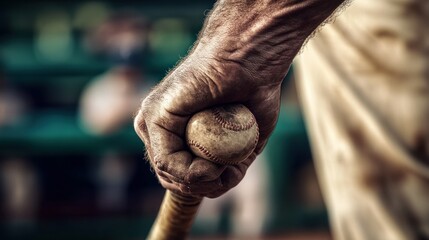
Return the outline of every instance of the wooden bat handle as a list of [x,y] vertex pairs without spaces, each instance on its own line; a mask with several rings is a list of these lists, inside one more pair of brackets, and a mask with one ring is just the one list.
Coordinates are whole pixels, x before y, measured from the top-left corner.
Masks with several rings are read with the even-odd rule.
[[192,225],[195,216],[202,201],[203,197],[197,197],[180,195],[167,190],[162,203],[161,208],[148,236],[147,240],[178,240],[185,239]]

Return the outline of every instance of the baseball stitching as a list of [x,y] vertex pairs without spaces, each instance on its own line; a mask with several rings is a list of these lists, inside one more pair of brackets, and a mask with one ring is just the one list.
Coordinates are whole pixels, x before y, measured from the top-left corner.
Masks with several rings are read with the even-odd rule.
[[254,144],[253,149],[255,149],[257,144],[259,140],[259,128],[260,127],[256,126],[256,135]]
[[[191,146],[195,147],[201,152],[210,160],[217,163],[225,165],[232,165],[230,162],[223,160],[219,158],[213,154],[206,148],[202,145],[194,140],[190,140],[189,139],[188,144],[191,148]],[[254,141],[253,149],[255,148],[259,140],[259,129],[257,126],[256,132],[255,143]],[[233,164],[237,164],[239,163],[235,163]]]
[[221,126],[229,130],[236,131],[244,131],[249,129],[254,125],[256,121],[254,117],[252,117],[250,121],[248,123],[244,124],[239,124],[228,121],[227,121],[223,118],[222,117],[218,109],[212,109],[213,112],[215,120],[218,121]]
[[194,140],[189,140],[188,143],[189,146],[192,146],[198,148],[198,150],[204,154],[208,159],[214,162],[222,164],[229,164],[225,161],[220,159],[214,155],[207,149],[203,146]]

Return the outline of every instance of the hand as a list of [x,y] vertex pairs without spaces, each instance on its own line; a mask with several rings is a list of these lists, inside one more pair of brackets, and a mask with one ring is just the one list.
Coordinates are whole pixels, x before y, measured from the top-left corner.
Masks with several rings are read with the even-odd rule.
[[[142,103],[141,108],[135,119],[135,130],[145,144],[149,160],[163,187],[177,193],[210,197],[217,197],[237,185],[244,176],[247,169],[264,147],[268,137],[275,127],[280,105],[280,86],[292,60],[309,34],[314,28],[314,24],[305,29],[291,24],[287,25],[278,18],[282,13],[287,20],[299,16],[300,8],[291,8],[291,14],[275,5],[265,8],[256,4],[247,5],[229,4],[225,0],[219,2],[207,21],[198,41],[190,55],[157,86]],[[255,116],[259,126],[260,136],[256,149],[247,160],[237,165],[224,166],[216,164],[201,158],[197,158],[188,150],[185,140],[185,130],[187,122],[193,114],[210,107],[229,103],[241,103],[248,107]],[[292,34],[292,29],[302,29],[296,34]],[[296,22],[302,25],[302,20]]]
[[[238,184],[243,177],[248,167],[262,150],[276,123],[279,109],[280,89],[281,79],[274,81],[262,81],[255,79],[237,64],[220,62],[208,59],[194,52],[156,87],[143,102],[140,110],[135,120],[135,130],[145,143],[150,162],[163,186],[171,191],[200,196],[217,197]],[[222,166],[200,158],[195,158],[186,146],[185,137],[185,130],[187,122],[193,114],[209,107],[234,102],[241,103],[247,106],[256,117],[260,130],[260,138],[256,149],[252,155],[241,164],[230,166]]]

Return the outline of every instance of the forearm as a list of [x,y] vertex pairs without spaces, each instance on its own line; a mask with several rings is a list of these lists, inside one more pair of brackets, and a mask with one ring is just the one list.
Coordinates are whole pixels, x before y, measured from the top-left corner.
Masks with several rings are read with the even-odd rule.
[[311,33],[322,23],[345,1],[342,0],[229,0],[219,0],[206,21],[205,26],[200,35],[199,41],[194,49],[217,61],[234,63],[254,72],[264,74],[268,65],[275,65],[287,69],[293,59],[300,49],[302,45]]

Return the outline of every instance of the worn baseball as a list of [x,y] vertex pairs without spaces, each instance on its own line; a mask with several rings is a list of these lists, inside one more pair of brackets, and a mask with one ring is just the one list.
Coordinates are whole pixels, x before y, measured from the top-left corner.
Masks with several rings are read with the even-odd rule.
[[221,164],[237,164],[245,160],[254,150],[257,144],[259,135],[259,130],[254,116],[248,108],[241,104],[232,104],[212,108],[199,112],[192,116],[187,125],[186,134],[187,143],[191,150],[196,156]]

